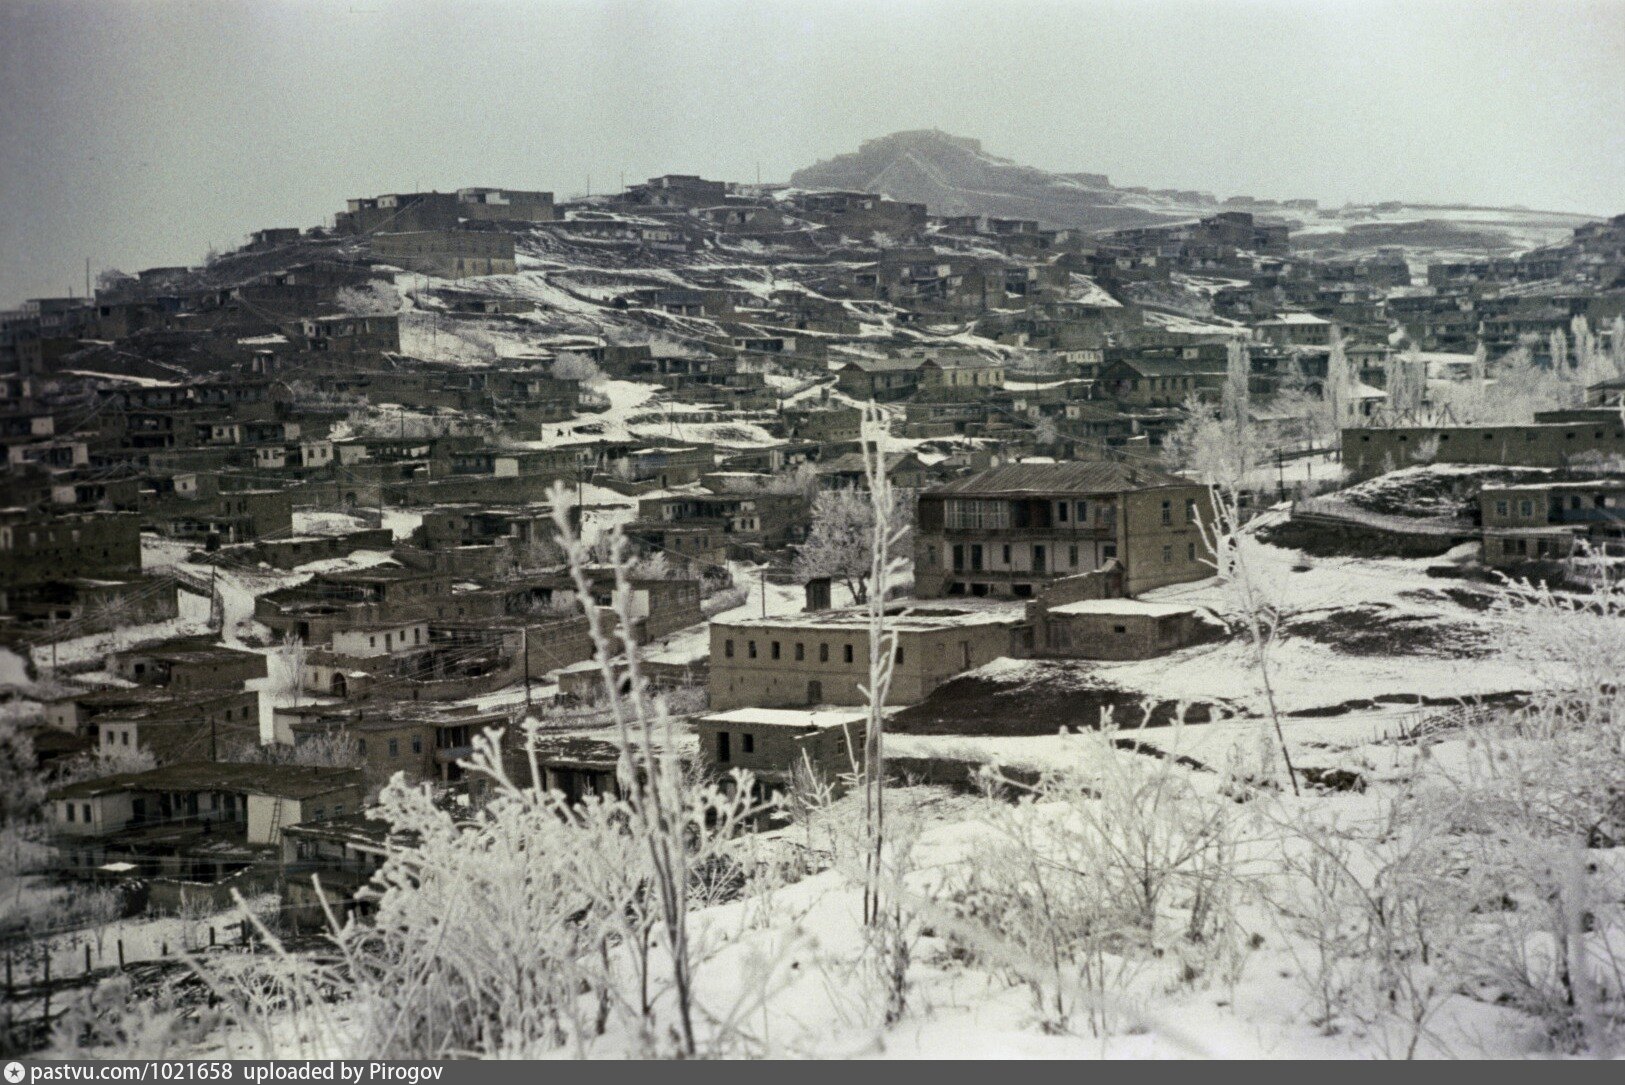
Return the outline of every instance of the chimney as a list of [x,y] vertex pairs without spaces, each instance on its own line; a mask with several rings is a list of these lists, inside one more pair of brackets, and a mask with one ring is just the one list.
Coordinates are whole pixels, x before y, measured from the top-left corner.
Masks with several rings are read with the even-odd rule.
[[816,577],[807,581],[805,585],[805,601],[804,612],[828,611],[831,607],[831,579],[827,577]]

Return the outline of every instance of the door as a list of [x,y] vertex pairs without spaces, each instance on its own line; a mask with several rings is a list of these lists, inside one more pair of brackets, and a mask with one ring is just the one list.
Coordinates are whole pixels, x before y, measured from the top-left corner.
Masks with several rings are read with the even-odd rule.
[[821,681],[813,680],[808,682],[807,693],[807,705],[817,705],[823,702]]
[[1032,548],[1032,571],[1041,573],[1046,571],[1046,547],[1042,544],[1034,544]]
[[717,734],[717,758],[719,763],[727,763],[731,761],[730,732],[722,731]]

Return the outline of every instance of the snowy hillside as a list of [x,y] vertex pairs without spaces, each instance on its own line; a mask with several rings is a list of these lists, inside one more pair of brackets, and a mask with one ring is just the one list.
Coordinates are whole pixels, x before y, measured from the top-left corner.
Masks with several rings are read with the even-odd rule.
[[1246,211],[1293,226],[1295,247],[1321,255],[1354,254],[1397,245],[1419,256],[1475,256],[1512,253],[1566,240],[1575,227],[1593,219],[1584,215],[1513,208],[1413,205],[1398,202],[1317,209],[1309,201],[1264,199],[1221,202],[1227,194],[1141,187],[1117,187],[1103,175],[1050,172],[1021,165],[984,151],[979,142],[936,131],[908,131],[865,141],[858,151],[823,161],[792,174],[792,185],[876,192],[898,200],[923,203],[939,216],[972,214],[1036,219],[1048,227],[1099,232],[1192,219],[1226,210]]

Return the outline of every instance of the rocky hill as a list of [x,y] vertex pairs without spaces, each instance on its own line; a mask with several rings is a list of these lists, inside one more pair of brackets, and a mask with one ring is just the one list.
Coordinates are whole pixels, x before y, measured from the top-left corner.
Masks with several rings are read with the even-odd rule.
[[1505,254],[1565,241],[1575,227],[1594,219],[1584,215],[1513,208],[1412,205],[1396,202],[1322,209],[1311,200],[1232,197],[1220,202],[1211,192],[1114,186],[1104,174],[1048,172],[987,153],[978,140],[931,130],[898,132],[864,142],[856,152],[841,155],[795,172],[790,180],[795,187],[844,189],[879,193],[898,200],[923,203],[940,216],[970,214],[1036,219],[1047,226],[1096,232],[1189,219],[1223,210],[1243,210],[1293,225],[1295,246],[1322,256],[1354,255],[1396,246],[1419,258]]
[[930,130],[897,133],[864,142],[856,153],[841,155],[796,172],[791,179],[792,186],[875,192],[900,200],[927,204],[933,213],[945,215],[975,214],[1037,219],[1049,227],[1103,230],[1129,227],[1186,218],[1215,205],[1211,194],[1167,191],[1155,193],[1114,188],[1105,175],[1085,173],[1052,173],[985,153],[979,141]]

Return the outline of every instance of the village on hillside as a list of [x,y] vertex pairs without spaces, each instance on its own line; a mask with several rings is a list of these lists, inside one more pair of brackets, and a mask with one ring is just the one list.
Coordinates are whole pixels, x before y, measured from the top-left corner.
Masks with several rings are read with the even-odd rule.
[[[1314,245],[1313,209],[1240,199],[1185,218],[1092,233],[842,191],[672,175],[585,197],[494,187],[353,196],[319,226],[267,225],[197,265],[100,272],[75,295],[32,299],[0,317],[0,715],[6,754],[3,1044],[8,1052],[140,1050],[131,1005],[166,1014],[169,1052],[266,1057],[383,1041],[373,1006],[398,996],[382,960],[428,962],[427,928],[491,962],[491,987],[437,972],[400,1055],[893,1052],[1070,1054],[1518,1055],[1617,1042],[1622,1015],[1620,747],[1614,682],[1625,538],[1625,213],[1511,255],[1433,257],[1397,247],[1343,255]],[[1054,868],[1083,870],[1058,944],[1030,858],[1045,808],[1084,824]],[[1141,840],[1167,892],[1112,895],[1102,828],[1169,819]],[[1592,712],[1613,721],[1585,741],[1551,737],[1513,778],[1480,778],[1532,728]],[[217,1018],[223,975],[256,962],[280,966],[280,998]],[[563,976],[528,1002],[494,978],[521,948]],[[536,875],[544,856],[594,855],[602,897]],[[1384,832],[1438,773],[1467,796]],[[1507,843],[1546,833],[1577,866],[1553,873]],[[1473,836],[1489,813],[1539,792],[1516,831]],[[592,924],[520,924],[519,918],[598,915],[617,933],[582,943]],[[308,966],[371,976],[338,1000]],[[665,977],[639,1006],[608,974]],[[1412,926],[1356,918],[1388,892]],[[1444,869],[1473,873],[1451,889],[1415,887]],[[710,938],[678,932],[674,898]],[[1286,855],[1267,875],[1230,873]]]

